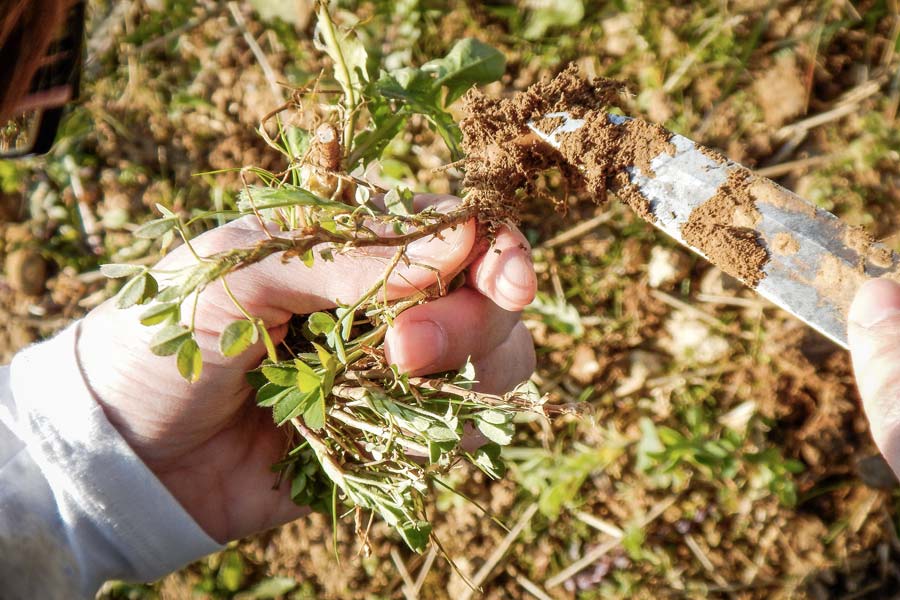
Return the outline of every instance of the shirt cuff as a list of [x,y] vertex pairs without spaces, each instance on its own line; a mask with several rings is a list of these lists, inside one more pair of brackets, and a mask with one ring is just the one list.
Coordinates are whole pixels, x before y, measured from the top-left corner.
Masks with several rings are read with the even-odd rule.
[[223,547],[207,535],[135,453],[108,420],[87,385],[76,358],[76,343],[80,327],[80,321],[49,341],[30,347],[16,356],[11,365],[11,382],[21,434],[52,488],[70,532],[69,537],[89,585],[99,585],[107,579],[154,580]]

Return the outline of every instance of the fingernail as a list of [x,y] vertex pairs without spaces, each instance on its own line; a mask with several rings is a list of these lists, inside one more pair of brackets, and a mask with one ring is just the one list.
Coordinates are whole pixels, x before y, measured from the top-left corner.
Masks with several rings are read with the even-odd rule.
[[402,329],[402,335],[397,332],[386,340],[386,350],[389,361],[397,365],[402,372],[417,371],[430,367],[439,363],[446,353],[448,342],[446,333],[442,327],[435,322],[430,320],[407,322]]
[[849,321],[864,328],[869,328],[894,317],[900,315],[900,284],[888,279],[874,279],[866,282],[860,287],[850,308],[848,316]]
[[496,292],[512,303],[523,307],[531,302],[536,288],[536,278],[532,264],[525,255],[518,255],[513,257],[504,264],[497,280]]

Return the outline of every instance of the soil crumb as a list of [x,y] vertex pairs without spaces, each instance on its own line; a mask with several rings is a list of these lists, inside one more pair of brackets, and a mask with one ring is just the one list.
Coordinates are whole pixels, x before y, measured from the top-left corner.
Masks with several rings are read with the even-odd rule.
[[756,177],[750,186],[749,193],[753,200],[765,203],[780,209],[813,218],[817,216],[816,207],[805,200],[764,177]]
[[[461,124],[466,157],[466,187],[470,190],[468,201],[476,205],[480,219],[491,228],[518,217],[521,191],[530,194],[536,176],[543,170],[558,168],[573,186],[587,191],[599,205],[606,202],[608,190],[614,191],[641,216],[652,221],[654,217],[648,202],[630,182],[627,169],[635,166],[645,174],[653,177],[651,160],[663,152],[674,154],[675,149],[669,140],[671,134],[661,126],[637,120],[629,120],[617,125],[611,122],[607,110],[615,105],[624,88],[624,83],[604,78],[586,79],[580,76],[576,66],[572,65],[553,79],[536,83],[525,91],[507,99],[492,99],[474,89],[465,96]],[[586,123],[576,131],[558,134],[562,145],[558,152],[530,132],[527,123],[533,120],[540,130],[548,133],[563,122],[557,117],[544,118],[546,114],[564,111]]]
[[718,189],[714,196],[693,210],[687,222],[682,226],[681,233],[686,242],[702,251],[716,265],[729,274],[755,288],[765,275],[763,269],[769,259],[768,250],[761,244],[754,227],[761,217],[749,192],[752,176],[746,168],[735,168],[729,172],[728,178]]
[[887,248],[882,246],[870,248],[869,257],[870,262],[875,266],[881,268],[889,268],[893,266],[894,262],[894,254]]
[[774,253],[784,256],[791,256],[799,252],[800,247],[798,242],[792,234],[786,232],[782,232],[775,235],[771,245],[771,247]]
[[867,260],[876,267],[883,268],[890,268],[893,264],[893,254],[888,248],[881,245],[876,245],[876,241],[872,235],[862,227],[858,226],[848,226],[844,235],[843,240],[846,246],[856,252],[859,256],[861,261]]
[[819,292],[831,300],[840,307],[848,310],[858,288],[864,283],[867,277],[856,269],[832,255],[825,255],[822,259],[815,280],[815,286]]
[[847,247],[853,250],[862,258],[866,257],[872,244],[876,241],[865,229],[859,226],[848,226],[845,233],[843,241]]

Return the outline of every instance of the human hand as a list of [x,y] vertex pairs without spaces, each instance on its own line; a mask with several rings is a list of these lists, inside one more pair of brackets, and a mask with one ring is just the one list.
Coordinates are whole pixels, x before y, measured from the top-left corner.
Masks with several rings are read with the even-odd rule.
[[[245,373],[257,366],[266,353],[261,341],[236,358],[225,358],[218,352],[218,338],[224,326],[243,317],[224,291],[219,281],[201,293],[195,320],[195,335],[204,359],[203,375],[192,385],[181,378],[171,357],[155,357],[148,348],[154,331],[138,323],[142,307],[119,311],[110,300],[91,312],[82,323],[77,351],[85,376],[111,422],[156,475],[211,537],[222,542],[278,525],[304,514],[282,490],[273,490],[270,466],[283,457],[287,437],[274,426],[270,412],[254,407]],[[499,393],[526,379],[535,367],[532,341],[518,314],[534,297],[536,282],[526,240],[517,230],[506,228],[498,233],[492,247],[469,267],[467,284],[442,298],[408,309],[396,319],[385,340],[386,357],[403,371],[416,375],[458,368],[471,355],[482,391]],[[247,310],[264,321],[275,344],[284,339],[291,316],[335,307],[336,301],[353,302],[381,278],[394,248],[370,248],[336,256],[333,262],[316,261],[309,269],[296,260],[283,263],[278,255],[228,275],[229,287]],[[442,239],[426,238],[410,244],[407,254],[415,264],[397,266],[387,284],[387,295],[397,299],[436,282],[438,274],[454,274],[470,255],[477,235],[473,221],[442,233]],[[256,218],[244,218],[199,236],[191,242],[200,255],[252,245],[266,236]],[[450,196],[417,196],[416,209],[431,205],[445,211],[460,202]],[[160,270],[192,264],[193,257],[181,246],[159,263]]]
[[849,311],[848,337],[857,384],[869,422],[873,439],[894,472],[900,475],[900,284],[889,279],[876,279],[868,281],[860,287]]

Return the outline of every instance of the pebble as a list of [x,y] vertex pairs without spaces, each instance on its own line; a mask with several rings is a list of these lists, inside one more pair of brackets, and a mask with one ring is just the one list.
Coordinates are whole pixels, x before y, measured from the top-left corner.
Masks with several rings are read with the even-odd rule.
[[9,285],[16,291],[29,295],[39,295],[44,292],[48,274],[47,261],[35,250],[25,248],[14,251],[7,255],[5,262],[5,272]]

